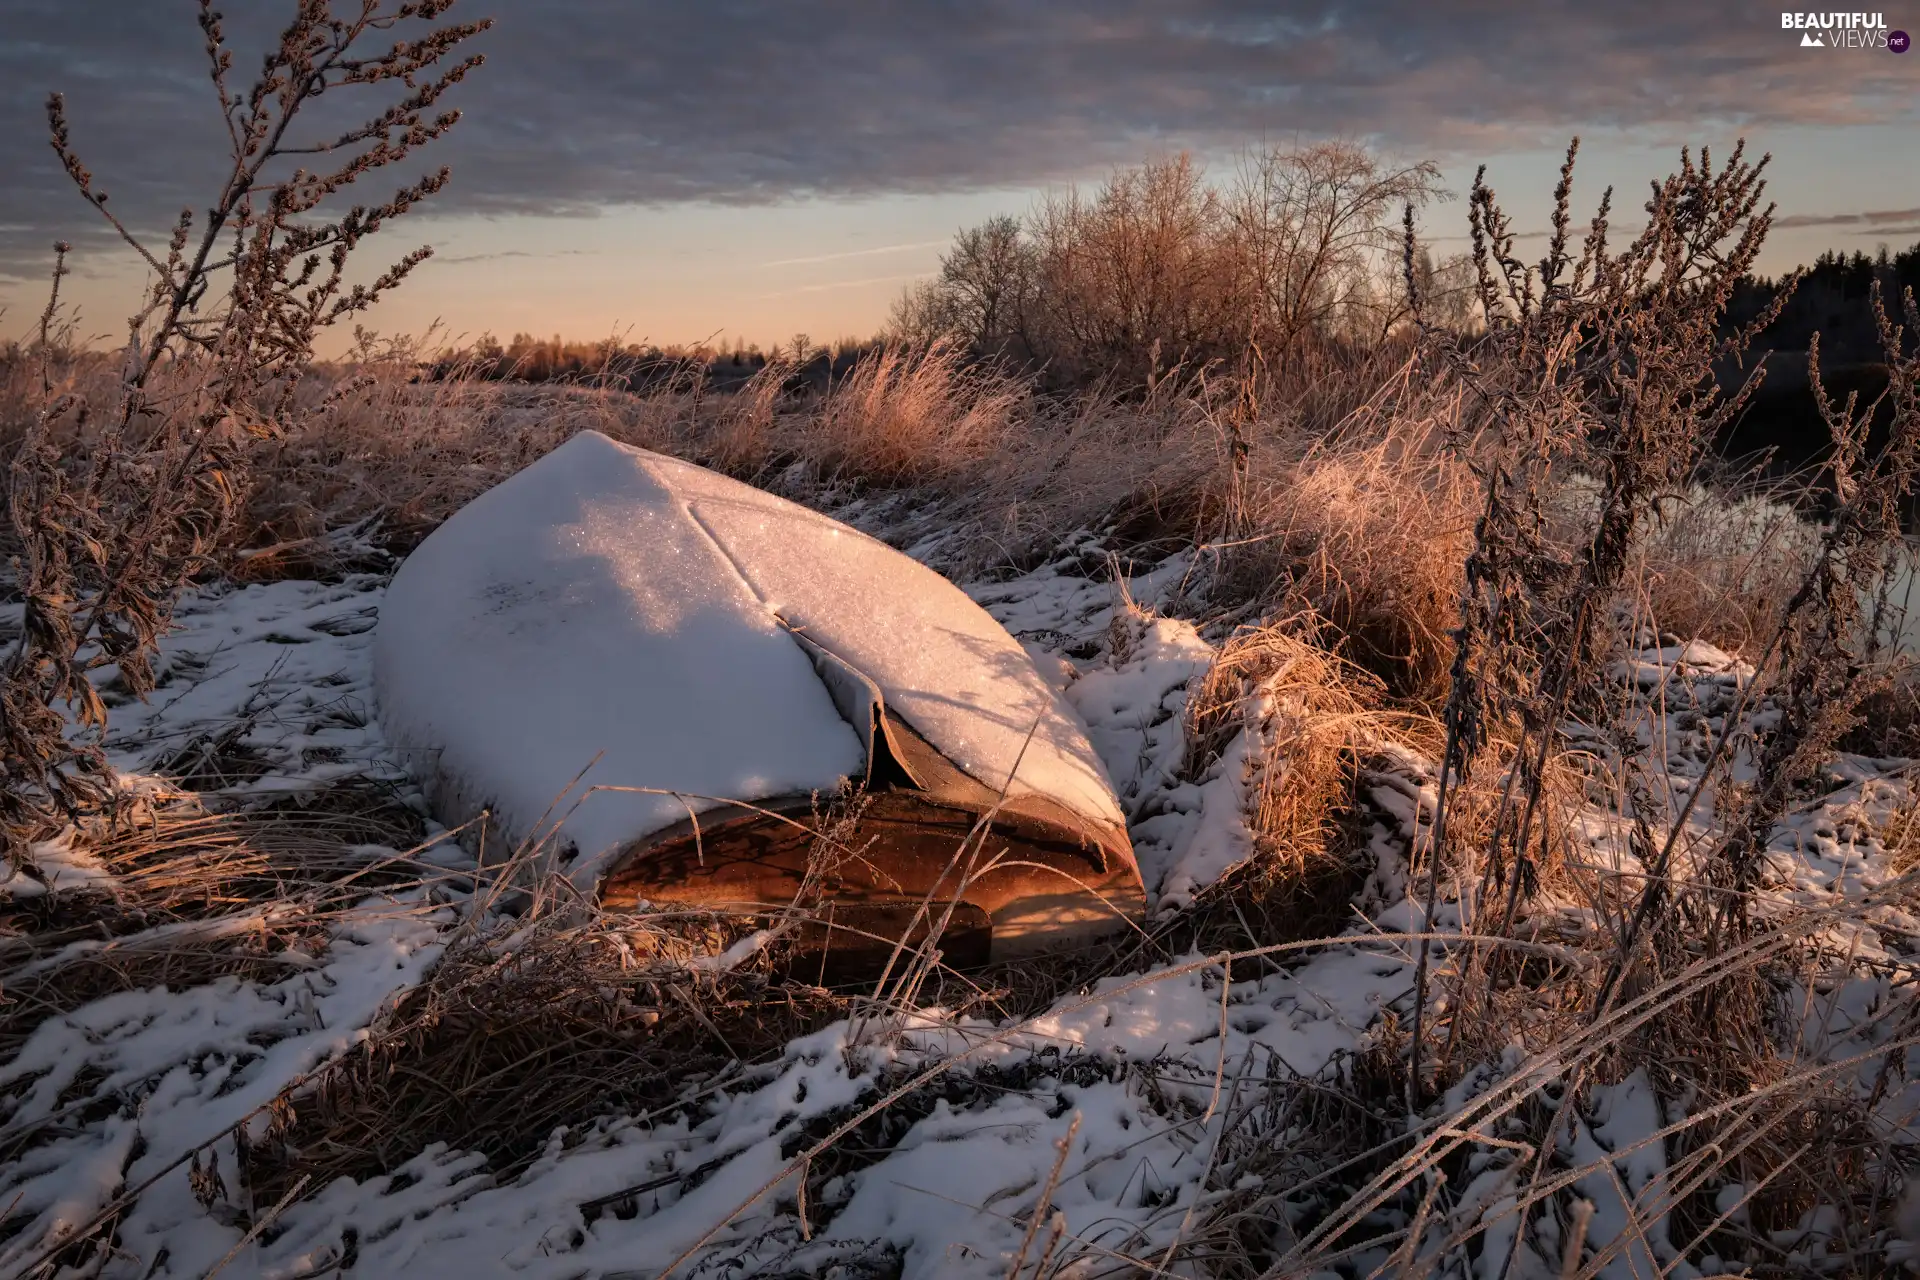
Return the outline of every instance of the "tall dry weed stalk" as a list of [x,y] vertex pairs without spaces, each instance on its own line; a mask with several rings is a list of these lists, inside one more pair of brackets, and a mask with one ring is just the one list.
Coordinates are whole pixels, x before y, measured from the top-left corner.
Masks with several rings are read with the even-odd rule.
[[[1569,213],[1578,139],[1569,148],[1555,192],[1548,251],[1536,266],[1514,258],[1511,224],[1480,173],[1469,198],[1472,251],[1486,335],[1468,347],[1443,339],[1434,352],[1468,388],[1495,427],[1489,452],[1473,464],[1485,480],[1485,502],[1470,558],[1445,723],[1439,809],[1425,871],[1426,908],[1436,907],[1450,789],[1469,778],[1494,720],[1515,719],[1519,738],[1493,837],[1479,857],[1476,904],[1504,888],[1498,930],[1510,927],[1524,890],[1538,878],[1537,847],[1548,760],[1576,696],[1598,670],[1600,632],[1631,568],[1634,537],[1658,502],[1683,486],[1714,439],[1759,383],[1757,369],[1731,394],[1715,378],[1715,361],[1737,359],[1785,301],[1723,337],[1721,319],[1737,284],[1753,265],[1770,224],[1771,208],[1761,209],[1766,159],[1749,165],[1740,146],[1719,171],[1703,149],[1699,165],[1683,150],[1680,171],[1651,189],[1647,228],[1617,252],[1609,250],[1610,188],[1575,254]],[[1569,547],[1549,537],[1552,496],[1575,470],[1594,477],[1598,495],[1589,524]],[[1405,253],[1407,289],[1419,304],[1410,208]],[[1418,1065],[1424,1000],[1416,1004],[1412,1045]],[[1417,990],[1426,992],[1429,947],[1421,944]]]
[[[1905,325],[1894,324],[1876,283],[1869,302],[1889,371],[1888,387],[1873,403],[1861,405],[1856,392],[1836,406],[1821,386],[1817,337],[1809,350],[1809,377],[1833,442],[1834,506],[1819,535],[1817,552],[1754,661],[1757,670],[1711,745],[1703,777],[1659,836],[1642,831],[1647,876],[1595,1000],[1593,1017],[1604,1018],[1640,965],[1655,969],[1683,961],[1703,946],[1708,955],[1748,937],[1755,927],[1754,894],[1763,884],[1768,841],[1775,824],[1811,789],[1823,764],[1860,721],[1863,706],[1892,687],[1904,661],[1885,652],[1887,592],[1905,547],[1901,514],[1920,483],[1920,341],[1908,350],[1908,333],[1920,336],[1920,312],[1909,289],[1900,302]],[[1690,885],[1672,879],[1675,860],[1695,811],[1716,776],[1722,777],[1730,799],[1713,814],[1704,875]],[[1686,1013],[1713,1024],[1725,993],[1714,989]],[[1868,427],[1884,407],[1889,431],[1883,448],[1869,452]],[[1743,746],[1752,757],[1752,778],[1743,785],[1733,776]],[[1757,720],[1761,711],[1771,712],[1764,731]]]
[[[1905,326],[1893,323],[1876,280],[1869,299],[1890,376],[1887,389],[1875,403],[1860,405],[1857,391],[1836,405],[1821,384],[1817,334],[1809,351],[1809,374],[1819,410],[1832,435],[1835,504],[1820,538],[1820,549],[1763,656],[1778,664],[1769,691],[1781,715],[1755,760],[1757,779],[1714,859],[1715,872],[1731,892],[1721,903],[1720,920],[1745,921],[1747,894],[1757,885],[1766,833],[1858,720],[1861,704],[1892,686],[1893,669],[1882,661],[1889,587],[1904,547],[1902,512],[1920,480],[1920,310],[1910,289],[1900,301]],[[1887,442],[1877,453],[1868,452],[1868,430],[1883,402],[1890,410]]]
[[[1705,772],[1669,810],[1632,745],[1637,715],[1608,694],[1610,660],[1624,646],[1651,643],[1640,578],[1667,505],[1683,500],[1715,441],[1759,385],[1759,370],[1728,380],[1748,346],[1788,299],[1784,288],[1756,318],[1730,325],[1725,313],[1769,230],[1762,161],[1749,165],[1740,148],[1718,169],[1706,152],[1650,191],[1647,228],[1617,252],[1608,246],[1610,191],[1576,252],[1568,213],[1576,148],[1570,148],[1556,191],[1549,248],[1538,265],[1516,259],[1509,222],[1482,177],[1471,194],[1473,255],[1486,334],[1470,343],[1427,328],[1422,354],[1461,382],[1487,429],[1464,451],[1484,487],[1457,624],[1434,826],[1422,847],[1420,896],[1431,920],[1451,879],[1463,929],[1479,937],[1512,935],[1524,904],[1553,869],[1553,815],[1566,803],[1552,794],[1571,723],[1623,743],[1611,794],[1639,868],[1588,894],[1602,925],[1603,963],[1530,993],[1501,977],[1495,948],[1468,944],[1449,960],[1443,1044],[1427,1028],[1434,944],[1419,943],[1405,1102],[1416,1117],[1459,1062],[1481,1062],[1521,1034],[1559,1045],[1579,1027],[1604,1051],[1558,1083],[1558,1099],[1532,1128],[1523,1181],[1552,1242],[1551,1170],[1567,1162],[1557,1134],[1590,1083],[1643,1066],[1698,1114],[1758,1104],[1808,1066],[1780,1050],[1772,965],[1812,963],[1754,913],[1769,837],[1856,720],[1861,700],[1886,684],[1879,597],[1901,537],[1900,514],[1920,471],[1919,359],[1876,295],[1872,309],[1892,373],[1884,404],[1832,403],[1819,389],[1817,345],[1811,357],[1815,390],[1834,439],[1835,500],[1824,526],[1794,549],[1804,576],[1765,611],[1753,678],[1728,695],[1705,750]],[[1785,1146],[1740,1144],[1739,1168],[1769,1183],[1768,1204],[1822,1203],[1808,1179]],[[1490,833],[1468,844],[1449,838],[1478,767],[1497,764],[1500,796]],[[1692,1188],[1711,1186],[1721,1166],[1698,1138],[1677,1136],[1671,1152]],[[1812,1123],[1806,1098],[1766,1104],[1765,1126]],[[1408,291],[1420,305],[1410,213],[1405,258]],[[1871,451],[1866,436],[1876,413],[1893,425],[1885,447]],[[1736,780],[1737,759],[1751,759],[1751,782]],[[1903,302],[1909,326],[1920,327],[1910,294]]]
[[[441,18],[452,0],[359,1],[340,17],[329,0],[302,0],[250,88],[235,88],[221,13],[202,0],[198,16],[215,97],[232,146],[226,176],[198,227],[192,210],[182,211],[164,248],[153,250],[108,208],[108,197],[74,150],[60,94],[47,102],[51,144],[78,190],[144,262],[151,276],[144,306],[131,320],[113,400],[103,404],[44,373],[40,408],[13,459],[9,509],[20,548],[14,572],[25,603],[24,631],[0,665],[0,837],[14,863],[36,839],[110,797],[99,749],[70,739],[60,705],[70,705],[82,730],[100,730],[107,714],[88,674],[111,665],[135,695],[153,688],[152,658],[179,590],[207,566],[244,495],[251,443],[286,431],[318,331],[365,310],[430,254],[424,247],[405,255],[369,284],[347,284],[347,262],[361,242],[445,187],[445,168],[329,220],[318,212],[325,202],[444,134],[459,118],[436,104],[482,60],[458,49],[489,22],[443,24],[368,56],[358,50],[366,40]],[[402,91],[357,127],[303,139],[293,129],[320,97],[354,87]],[[44,350],[68,250],[61,244],[42,334]],[[317,173],[303,167],[311,155],[327,158]]]

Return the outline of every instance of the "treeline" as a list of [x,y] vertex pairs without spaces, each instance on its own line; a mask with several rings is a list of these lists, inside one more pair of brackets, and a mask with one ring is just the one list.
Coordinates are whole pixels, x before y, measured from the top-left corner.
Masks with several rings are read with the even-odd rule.
[[498,381],[553,382],[616,387],[636,391],[653,391],[695,375],[714,376],[725,370],[738,370],[742,382],[767,363],[767,356],[757,348],[739,344],[729,351],[698,347],[665,347],[624,343],[612,338],[585,342],[560,338],[542,339],[520,332],[504,345],[489,333],[465,348],[444,350],[424,371],[428,378],[438,380],[456,376]]
[[[1807,353],[1817,332],[1822,386],[1835,406],[1854,396],[1860,406],[1872,406],[1865,447],[1875,457],[1888,441],[1892,412],[1886,358],[1869,301],[1876,282],[1893,323],[1902,324],[1899,299],[1906,288],[1920,292],[1920,242],[1895,254],[1883,247],[1875,254],[1825,252],[1803,271],[1779,315],[1761,334],[1749,354],[1767,360],[1766,378],[1739,418],[1728,424],[1717,443],[1722,454],[1750,464],[1757,463],[1775,477],[1823,476],[1832,454],[1832,431],[1809,382]],[[1728,305],[1728,324],[1748,323],[1774,301],[1789,277],[1743,279]],[[1722,377],[1728,384],[1739,374],[1729,370]]]
[[429,380],[461,378],[532,383],[559,383],[647,392],[687,385],[697,378],[710,390],[729,391],[745,384],[771,364],[779,364],[796,390],[826,383],[849,372],[862,355],[880,345],[881,339],[841,338],[824,347],[803,333],[768,350],[738,339],[731,345],[660,346],[625,343],[612,339],[577,341],[555,336],[546,340],[519,332],[505,345],[489,333],[466,347],[446,349],[422,367],[422,376]]
[[[1097,187],[1051,193],[1023,216],[999,216],[958,233],[934,274],[899,297],[881,339],[816,345],[803,334],[768,351],[737,341],[730,347],[666,347],[536,338],[523,332],[504,345],[490,337],[432,362],[427,376],[594,384],[648,392],[698,377],[718,391],[742,385],[772,361],[781,364],[795,387],[820,386],[843,375],[878,342],[951,344],[973,358],[1039,376],[1054,389],[1149,383],[1172,369],[1223,362],[1237,369],[1252,354],[1271,372],[1311,370],[1325,357],[1372,347],[1405,331],[1409,318],[1403,214],[1447,195],[1431,162],[1397,163],[1354,143],[1321,144],[1253,151],[1218,179],[1185,154],[1119,170]],[[1795,293],[1754,349],[1776,352],[1769,375],[1770,399],[1804,390],[1804,350],[1817,330],[1829,369],[1874,365],[1880,354],[1866,298],[1876,278],[1892,295],[1920,284],[1920,244],[1896,253],[1825,253],[1801,273]],[[1438,258],[1421,246],[1410,264],[1428,323],[1469,333],[1480,328],[1473,268],[1465,252]],[[1727,323],[1744,323],[1770,305],[1786,278],[1748,277],[1737,285]],[[1804,407],[1794,400],[1757,415],[1781,420],[1767,444],[1800,434]]]
[[[1218,183],[1186,154],[1121,170],[1090,193],[1074,188],[1049,196],[1024,217],[1000,216],[958,234],[937,275],[910,288],[896,304],[888,333],[903,341],[955,341],[984,357],[1044,371],[1049,381],[1072,385],[1110,377],[1137,383],[1175,365],[1239,359],[1251,349],[1267,362],[1297,358],[1305,347],[1376,343],[1407,319],[1401,224],[1402,212],[1444,195],[1433,163],[1396,164],[1356,144],[1329,143],[1253,152]],[[1464,255],[1438,263],[1424,251],[1413,264],[1436,321],[1465,323],[1472,289]]]
[[[1185,154],[1121,170],[1095,189],[1051,194],[1025,216],[1001,216],[957,233],[935,276],[909,287],[896,302],[887,332],[899,341],[954,341],[983,358],[1044,372],[1055,384],[1078,385],[1101,379],[1141,382],[1180,362],[1239,361],[1251,346],[1270,365],[1331,347],[1367,346],[1391,335],[1408,321],[1402,212],[1443,196],[1433,164],[1397,165],[1358,145],[1336,143],[1252,153],[1219,182]],[[1906,287],[1920,288],[1920,243],[1899,253],[1826,253],[1801,272],[1795,293],[1755,348],[1760,352],[1803,353],[1817,330],[1830,368],[1878,363],[1880,347],[1866,297],[1877,278],[1893,299]],[[1464,252],[1438,260],[1422,247],[1411,264],[1429,323],[1466,332],[1479,327],[1471,261]],[[1769,305],[1787,279],[1753,276],[1740,282],[1727,313],[1728,325],[1747,323]],[[1775,360],[1783,384],[1805,376],[1789,355]]]
[[[1828,250],[1803,271],[1780,316],[1763,332],[1760,349],[1781,352],[1806,351],[1815,332],[1819,333],[1824,363],[1835,366],[1879,362],[1882,354],[1868,299],[1877,280],[1890,304],[1908,287],[1920,292],[1920,241],[1896,253],[1883,244],[1873,256],[1857,251],[1849,255]],[[1744,279],[1728,307],[1728,321],[1743,324],[1762,313],[1788,281],[1784,277]]]

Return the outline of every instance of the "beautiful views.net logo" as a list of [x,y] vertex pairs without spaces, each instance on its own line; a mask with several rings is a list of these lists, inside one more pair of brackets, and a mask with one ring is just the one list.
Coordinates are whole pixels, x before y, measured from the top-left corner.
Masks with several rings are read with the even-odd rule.
[[1897,53],[1905,53],[1911,46],[1911,39],[1905,31],[1889,30],[1882,13],[1808,13],[1782,12],[1782,29],[1801,31],[1800,47],[1819,48],[1885,49]]

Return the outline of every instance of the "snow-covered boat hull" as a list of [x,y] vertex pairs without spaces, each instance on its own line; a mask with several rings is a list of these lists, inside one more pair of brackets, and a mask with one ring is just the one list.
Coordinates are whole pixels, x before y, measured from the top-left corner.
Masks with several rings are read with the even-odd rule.
[[[609,905],[678,904],[757,914],[816,899],[832,929],[814,935],[834,953],[945,919],[947,945],[994,961],[1070,945],[1124,927],[1143,910],[1141,883],[1113,789],[1076,716],[1001,626],[941,575],[843,524],[699,467],[584,433],[459,511],[404,563],[388,593],[374,647],[382,727],[413,764],[442,821],[457,825],[484,814],[492,853],[541,841],[582,887],[595,886]],[[836,819],[829,839],[817,830],[829,810]]]

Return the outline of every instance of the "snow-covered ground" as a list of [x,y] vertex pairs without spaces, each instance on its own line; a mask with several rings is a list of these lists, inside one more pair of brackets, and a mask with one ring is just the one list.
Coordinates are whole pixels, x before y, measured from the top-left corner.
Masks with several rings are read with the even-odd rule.
[[[1195,954],[1061,996],[1044,1015],[1005,1025],[925,1007],[908,1019],[835,1023],[660,1122],[610,1115],[554,1139],[533,1166],[504,1182],[459,1148],[425,1149],[391,1175],[315,1188],[249,1232],[223,1203],[195,1196],[196,1151],[211,1150],[231,1169],[234,1126],[263,1127],[266,1103],[301,1090],[354,1047],[438,959],[466,904],[456,896],[398,885],[326,918],[327,945],[288,959],[285,975],[116,994],[44,1020],[0,1076],[0,1181],[0,1276],[10,1276],[111,1207],[119,1216],[115,1250],[97,1269],[106,1277],[424,1275],[575,1277],[812,1274],[1002,1277],[1023,1253],[1031,1269],[1057,1234],[1054,1262],[1074,1256],[1091,1276],[1119,1257],[1156,1259],[1226,1203],[1259,1193],[1262,1173],[1246,1147],[1280,1143],[1286,1127],[1241,1095],[1276,1080],[1337,1076],[1368,1053],[1387,1016],[1409,1017],[1419,913],[1406,898],[1405,841],[1433,800],[1425,763],[1408,754],[1373,778],[1372,870],[1343,939],[1230,962]],[[1082,574],[1089,546],[1023,576],[974,586],[970,594],[1022,641],[1080,716],[1116,787],[1157,911],[1182,906],[1252,849],[1245,817],[1252,753],[1243,741],[1200,778],[1180,777],[1185,699],[1216,650],[1191,624],[1153,612],[1180,592],[1190,568],[1184,555],[1141,570],[1120,590]],[[332,585],[298,582],[209,591],[189,599],[164,647],[167,681],[148,703],[116,706],[110,752],[116,766],[136,775],[238,724],[259,773],[230,789],[248,795],[312,787],[349,774],[405,778],[373,717],[369,644],[385,581],[366,574]],[[1660,1229],[1641,1235],[1627,1210],[1660,1205],[1668,1166],[1655,1134],[1682,1117],[1637,1073],[1593,1089],[1568,1121],[1561,1163],[1585,1169],[1575,1188],[1596,1206],[1587,1242],[1619,1248],[1605,1275],[1699,1274]],[[1775,834],[1776,907],[1815,913],[1881,892],[1892,878],[1880,833],[1908,795],[1901,766],[1849,759],[1836,764],[1832,795]],[[1920,922],[1886,902],[1833,917],[1846,963],[1803,988],[1804,1053],[1868,1087],[1891,1032],[1881,1012],[1911,965]],[[1622,674],[1649,694],[1648,738],[1664,740],[1667,786],[1680,795],[1697,761],[1683,749],[1745,677],[1736,661],[1698,646],[1644,651]],[[1509,1205],[1522,1164],[1496,1126],[1505,1100],[1549,1095],[1570,1060],[1526,1058],[1517,1047],[1463,1084],[1455,1100],[1467,1131],[1484,1134],[1449,1222]],[[887,1150],[818,1191],[807,1239],[794,1204],[807,1154],[873,1103],[938,1094]],[[52,885],[17,875],[0,889],[20,897],[111,886],[112,871],[52,847],[40,863]],[[1493,1228],[1479,1274],[1500,1276],[1513,1231]],[[1897,1083],[1879,1105],[1902,1125],[1913,1109]],[[1817,1220],[1780,1250],[1824,1248]],[[1349,1260],[1356,1276],[1388,1262],[1384,1247]],[[1601,829],[1595,857],[1632,859]],[[1445,901],[1434,928],[1457,929],[1459,906]],[[1012,1085],[940,1088],[985,1074]],[[16,965],[0,981],[9,990],[31,974]],[[1559,1274],[1527,1262],[1512,1274]]]

